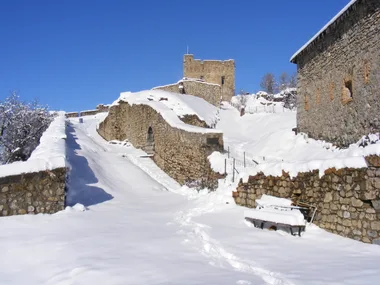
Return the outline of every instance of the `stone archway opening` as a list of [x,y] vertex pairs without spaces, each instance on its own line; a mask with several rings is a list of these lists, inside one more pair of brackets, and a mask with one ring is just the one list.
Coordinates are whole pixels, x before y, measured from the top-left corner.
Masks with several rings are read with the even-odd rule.
[[154,137],[154,135],[152,127],[149,127],[148,129],[145,150],[147,153],[148,154],[154,154],[155,150]]

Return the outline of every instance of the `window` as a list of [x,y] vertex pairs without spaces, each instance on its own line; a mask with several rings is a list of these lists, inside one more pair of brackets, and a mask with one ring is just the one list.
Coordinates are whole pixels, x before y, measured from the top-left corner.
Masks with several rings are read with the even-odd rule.
[[221,79],[221,85],[224,85],[225,81],[225,76],[222,76]]
[[370,71],[370,64],[368,60],[365,60],[364,65],[364,81],[366,85],[369,81]]
[[343,104],[347,104],[349,102],[353,100],[353,86],[352,79],[345,79],[344,82],[342,93],[342,102]]

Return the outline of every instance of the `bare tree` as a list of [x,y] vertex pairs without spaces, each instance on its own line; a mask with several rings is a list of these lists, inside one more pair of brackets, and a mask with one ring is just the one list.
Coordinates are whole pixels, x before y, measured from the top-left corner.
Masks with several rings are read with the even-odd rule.
[[282,91],[286,89],[287,87],[288,89],[289,83],[289,77],[287,73],[285,72],[284,72],[280,75],[279,80],[279,87],[280,91]]
[[274,74],[272,73],[268,73],[264,75],[261,81],[260,85],[264,90],[265,91],[270,94],[274,94],[277,88],[276,86],[277,86]]
[[289,87],[292,88],[296,88],[297,86],[297,74],[295,71],[291,76],[289,80]]

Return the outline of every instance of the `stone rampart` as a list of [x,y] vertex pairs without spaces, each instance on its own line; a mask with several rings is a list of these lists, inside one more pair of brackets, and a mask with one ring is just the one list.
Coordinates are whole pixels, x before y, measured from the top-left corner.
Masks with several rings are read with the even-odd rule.
[[300,173],[292,179],[285,171],[281,177],[265,176],[262,172],[254,176],[250,176],[247,183],[240,182],[234,196],[235,200],[238,205],[249,207],[255,207],[255,200],[265,194],[283,198],[290,198],[296,201],[300,201],[318,206],[314,223],[327,231],[364,242],[380,244],[380,156],[370,156],[365,158],[369,167],[360,169],[344,168],[339,170],[333,169],[329,169],[325,171],[325,175],[320,178],[318,170],[310,172]]
[[177,181],[182,184],[186,182],[200,181],[201,180],[210,182],[209,185],[215,183],[218,176],[212,171],[207,157],[214,151],[223,151],[223,137],[221,133],[207,132],[206,128],[204,133],[198,132],[191,132],[171,126],[156,110],[147,105],[130,105],[122,100],[119,104],[110,108],[108,117],[100,124],[98,131],[101,136],[107,140],[123,140],[127,139],[136,147],[155,152],[153,158],[157,165]]

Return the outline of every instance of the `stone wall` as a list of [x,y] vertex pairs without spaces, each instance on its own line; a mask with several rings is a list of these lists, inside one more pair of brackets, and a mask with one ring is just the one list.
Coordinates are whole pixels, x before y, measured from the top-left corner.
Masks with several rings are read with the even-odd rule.
[[372,132],[380,132],[380,0],[358,0],[348,11],[307,48],[296,57],[294,61],[298,64],[298,98],[297,123],[298,129],[313,138],[326,140],[340,146],[346,146],[359,140],[362,136]]
[[234,197],[237,204],[248,207],[255,207],[255,200],[266,194],[284,198],[290,198],[296,201],[300,201],[315,205],[318,207],[314,223],[330,232],[361,241],[369,243],[371,242],[380,244],[380,156],[371,156],[366,158],[368,166],[368,168],[355,169],[347,168],[338,170],[332,169],[326,170],[325,175],[320,178],[318,171],[303,173],[299,173],[297,177],[291,178],[285,172],[281,177],[265,176],[262,172],[254,176],[250,176],[247,183],[240,182],[236,192],[234,192]]
[[220,85],[214,84],[210,84],[206,82],[199,81],[193,80],[181,80],[179,83],[153,88],[155,90],[162,90],[170,92],[185,94],[191,95],[202,98],[211,104],[215,106],[220,106],[221,89]]
[[160,168],[177,181],[182,184],[188,181],[194,181],[203,180],[208,181],[210,185],[216,182],[218,176],[212,171],[207,157],[214,151],[223,151],[223,138],[221,133],[207,133],[207,128],[204,133],[198,133],[190,132],[170,126],[154,109],[147,105],[136,105],[130,106],[128,103],[120,101],[119,104],[110,108],[108,117],[100,124],[98,131],[101,136],[107,140],[123,140],[128,139],[135,147],[145,149],[152,146],[152,142],[148,138],[149,129],[151,129],[151,138],[153,138],[154,152],[154,160]]
[[30,214],[47,213],[51,214],[64,209],[65,203],[65,190],[66,168],[58,168],[54,170],[22,174],[0,178],[0,216],[4,216],[24,214]]
[[222,97],[224,101],[230,102],[231,98],[235,95],[235,65],[234,60],[218,61],[220,60],[195,60],[193,55],[187,53],[184,57],[184,77],[191,78],[199,78],[209,83],[212,83],[220,85],[222,90]]
[[185,115],[182,117],[180,117],[180,120],[184,122],[186,124],[200,127],[205,128],[210,128],[205,121],[198,119],[200,118],[196,115]]
[[66,118],[68,118],[79,117],[79,113],[77,112],[70,112],[65,114]]

